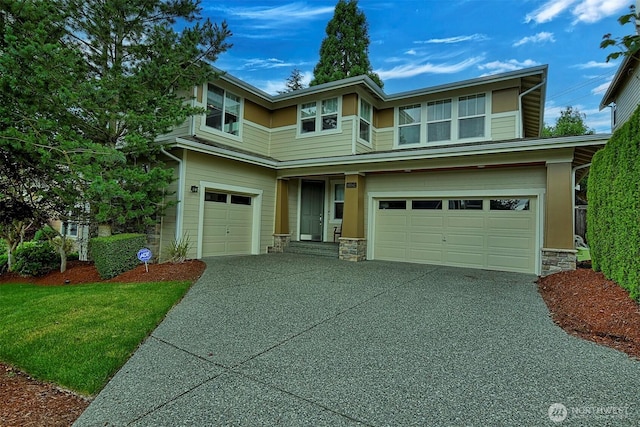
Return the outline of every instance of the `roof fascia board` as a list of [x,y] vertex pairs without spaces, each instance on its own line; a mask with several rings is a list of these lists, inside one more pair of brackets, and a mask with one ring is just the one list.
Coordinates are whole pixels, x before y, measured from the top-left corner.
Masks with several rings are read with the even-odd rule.
[[584,146],[605,145],[611,134],[596,134],[594,135],[587,135],[529,140],[517,140],[500,143],[493,143],[471,146],[451,146],[433,149],[372,153],[353,155],[307,159],[283,161],[270,160],[218,147],[212,146],[177,137],[174,145],[180,148],[187,148],[198,152],[217,155],[224,158],[240,161],[277,170],[281,170],[304,167],[333,166],[337,164],[351,165],[356,164],[378,163],[382,161],[393,161],[416,160],[427,158],[440,158],[492,154],[501,154],[513,152],[522,152],[580,147]]
[[219,74],[218,78],[237,86],[254,96],[264,107],[275,108],[297,104],[299,99],[307,96],[349,88],[363,87],[376,96],[383,102],[396,101],[408,98],[454,90],[469,88],[474,86],[490,84],[512,79],[517,79],[539,74],[545,79],[548,68],[547,64],[540,66],[487,76],[415,90],[388,95],[366,75],[356,76],[344,79],[273,96],[219,69],[215,69]]
[[625,78],[628,74],[628,71],[631,66],[632,61],[636,58],[629,56],[625,55],[623,62],[620,65],[617,71],[607,89],[598,108],[602,110],[614,101],[615,95],[620,87],[620,85],[624,83]]

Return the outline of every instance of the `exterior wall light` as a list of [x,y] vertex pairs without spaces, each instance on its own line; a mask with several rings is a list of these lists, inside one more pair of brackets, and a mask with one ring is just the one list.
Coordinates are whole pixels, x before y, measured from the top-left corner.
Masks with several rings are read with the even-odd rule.
[[191,185],[190,191],[193,193],[197,193],[198,191],[198,186],[193,185],[192,187]]

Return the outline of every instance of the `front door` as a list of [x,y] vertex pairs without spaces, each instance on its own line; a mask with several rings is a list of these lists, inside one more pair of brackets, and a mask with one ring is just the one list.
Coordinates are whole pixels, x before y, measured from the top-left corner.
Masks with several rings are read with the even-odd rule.
[[324,191],[325,183],[322,181],[302,181],[301,190],[301,213],[300,240],[322,241],[324,198]]

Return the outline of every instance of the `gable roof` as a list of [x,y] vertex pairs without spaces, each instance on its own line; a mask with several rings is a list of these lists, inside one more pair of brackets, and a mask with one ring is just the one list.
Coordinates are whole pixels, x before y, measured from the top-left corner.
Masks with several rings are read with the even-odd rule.
[[298,104],[306,98],[330,96],[334,93],[344,93],[350,90],[368,94],[374,101],[374,105],[378,108],[389,108],[390,103],[396,105],[403,100],[441,93],[487,85],[513,80],[519,80],[518,85],[520,89],[521,99],[524,121],[523,125],[524,137],[537,137],[542,130],[548,65],[542,65],[534,67],[429,87],[393,94],[387,94],[366,75],[352,77],[277,95],[271,95],[221,70],[215,69],[219,74],[219,79],[239,88],[245,96],[249,96],[251,100],[268,109],[275,109]]
[[624,59],[613,78],[600,103],[599,109],[602,110],[610,104],[614,102],[623,86],[625,85],[638,62],[638,60],[635,56],[625,55]]

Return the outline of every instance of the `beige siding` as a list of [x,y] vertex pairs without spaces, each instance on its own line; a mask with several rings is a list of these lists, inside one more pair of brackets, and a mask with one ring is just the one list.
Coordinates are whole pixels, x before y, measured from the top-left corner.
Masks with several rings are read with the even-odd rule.
[[269,131],[263,127],[256,125],[251,122],[245,121],[243,125],[242,142],[233,145],[239,148],[246,150],[265,156],[269,155],[269,140],[270,138]]
[[631,77],[629,77],[626,84],[615,101],[616,105],[616,125],[613,130],[616,129],[629,119],[637,107],[640,100],[640,68],[636,67]]
[[468,191],[477,190],[481,191],[515,189],[544,189],[546,185],[546,171],[545,166],[539,167],[469,170],[461,170],[441,172],[405,173],[371,175],[367,176],[367,192],[392,192],[401,190],[406,192],[417,191]]
[[190,116],[184,123],[174,128],[170,132],[159,137],[159,140],[173,140],[178,137],[190,136],[190,126],[192,119]]
[[161,220],[160,243],[160,251],[159,258],[161,262],[167,259],[169,255],[168,252],[169,248],[176,236],[177,204],[178,199],[177,197],[179,174],[178,162],[172,161],[167,162],[167,166],[174,169],[174,180],[167,189],[168,194],[165,198],[165,203],[175,203],[166,209],[164,215]]
[[342,120],[340,133],[333,133],[323,134],[321,133],[317,136],[296,137],[296,129],[292,127],[273,131],[271,137],[271,156],[279,160],[289,160],[328,157],[342,155],[348,155],[352,153],[353,123],[352,119]]
[[200,198],[199,193],[192,193],[188,190],[194,185],[199,186],[200,181],[219,183],[231,186],[245,187],[262,190],[260,252],[266,252],[266,247],[273,244],[273,232],[275,205],[275,172],[267,169],[193,152],[188,152],[184,164],[186,168],[184,212],[184,220],[183,231],[191,236],[193,244],[190,256],[195,258],[196,252],[198,231],[199,203]]
[[393,128],[385,128],[383,129],[379,129],[376,131],[374,131],[374,149],[377,151],[388,151],[393,149],[393,141],[394,133]]
[[516,115],[501,115],[497,117],[492,117],[491,122],[492,140],[506,140],[516,138],[516,123],[517,125]]

